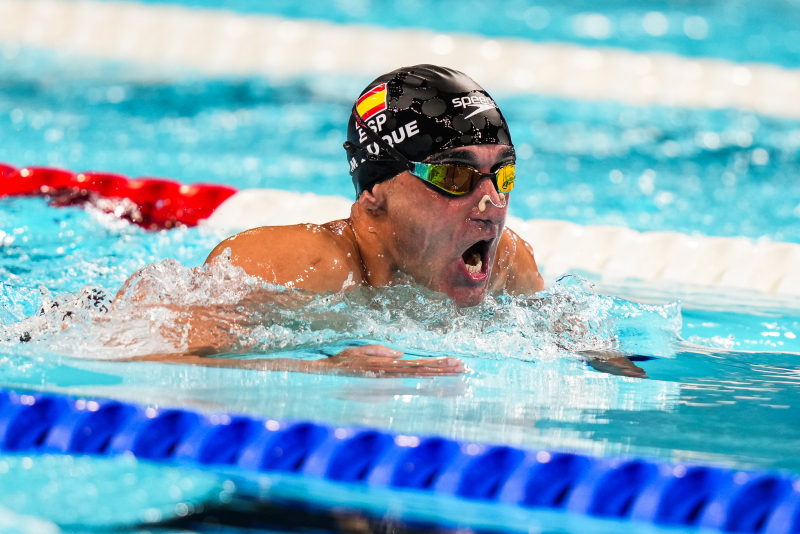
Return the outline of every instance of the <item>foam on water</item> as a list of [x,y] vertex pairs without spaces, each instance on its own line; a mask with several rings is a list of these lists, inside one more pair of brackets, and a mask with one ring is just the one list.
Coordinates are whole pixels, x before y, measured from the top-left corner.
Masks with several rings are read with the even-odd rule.
[[[504,294],[489,296],[479,307],[459,308],[446,296],[425,290],[404,279],[386,288],[349,288],[347,283],[339,293],[318,295],[268,284],[230,263],[230,251],[203,267],[189,268],[172,258],[146,266],[130,278],[114,298],[100,286],[87,286],[75,293],[52,294],[43,287],[37,313],[2,327],[4,343],[32,342],[59,353],[98,359],[122,359],[157,353],[182,353],[196,347],[201,324],[204,339],[212,339],[218,351],[254,355],[286,350],[324,350],[329,345],[370,342],[386,343],[415,353],[476,355],[487,358],[549,359],[583,350],[649,351],[663,355],[681,330],[680,305],[652,306],[594,294],[580,277],[567,276],[534,298],[519,298]],[[7,287],[6,300],[31,302],[31,295],[21,291],[16,300]]]
[[[745,301],[723,311],[680,310],[680,305],[650,306],[594,294],[579,277],[564,278],[533,300],[491,296],[482,306],[461,311],[447,299],[399,282],[393,287],[314,296],[263,284],[225,262],[198,268],[208,251],[225,236],[203,228],[148,233],[99,213],[48,208],[41,199],[0,200],[0,384],[5,387],[117,398],[158,406],[182,405],[205,410],[380,427],[402,432],[606,455],[650,454],[673,459],[800,470],[796,447],[800,434],[799,317],[786,310],[768,316]],[[354,97],[368,80],[326,74],[284,83],[255,79],[192,80],[177,72],[155,85],[126,67],[51,55],[6,43],[0,92],[0,158],[16,165],[48,165],[233,184],[239,187],[272,187],[321,194],[352,195],[341,148],[344,124]],[[515,216],[557,218],[581,223],[800,242],[796,172],[800,165],[800,123],[733,110],[697,110],[590,103],[531,95],[497,96],[510,119],[518,148],[520,179],[511,205]],[[32,514],[62,524],[96,525],[105,517],[136,521],[175,511],[172,493],[187,476],[171,468],[71,458],[0,456],[0,500],[15,514]],[[710,32],[697,53],[797,66],[797,35],[789,17],[775,15],[776,1],[765,8],[720,2],[691,8],[658,3],[633,9],[639,37],[629,35],[623,8],[602,9],[613,30],[602,43],[618,46],[635,37],[634,49],[685,51],[684,15],[706,18]],[[475,372],[458,378],[386,380],[118,361],[152,352],[182,353],[189,348],[188,314],[204,317],[211,333],[232,342],[223,357],[284,356],[313,359],[356,343],[383,342],[415,355],[458,354]],[[598,373],[575,354],[587,348],[668,357],[640,363],[651,380]],[[527,36],[536,7],[507,2],[497,12],[494,35]],[[573,17],[534,38],[561,39],[594,4],[582,1],[574,7],[546,7],[553,19],[566,8]],[[644,34],[643,17],[653,9],[665,13],[671,30],[659,41]],[[474,17],[472,4],[459,4],[466,22],[450,29],[486,31],[486,17]],[[756,35],[745,44],[732,27],[764,29],[766,19],[781,25],[768,36]],[[217,489],[213,480],[194,474],[195,494],[184,491],[180,503]],[[228,6],[274,10],[250,0],[225,0]],[[306,4],[291,3],[276,12],[308,15]],[[392,25],[405,25],[415,13],[403,6],[405,19],[390,17]],[[124,484],[133,478],[146,495],[127,490]],[[113,296],[128,277],[137,272],[120,297]],[[196,5],[220,5],[216,0],[179,1]],[[756,53],[772,40],[770,53]],[[458,1],[437,8],[447,13]]]
[[[579,277],[564,278],[532,301],[494,296],[478,307],[459,311],[449,300],[398,281],[394,287],[315,296],[272,286],[246,276],[227,262],[201,267],[209,250],[227,236],[208,228],[146,232],[98,211],[49,207],[43,198],[0,200],[0,228],[5,234],[0,255],[0,386],[113,398],[159,406],[183,406],[207,411],[254,414],[272,418],[309,419],[340,425],[368,425],[407,434],[430,434],[462,439],[601,454],[653,454],[661,457],[721,462],[728,465],[800,468],[793,448],[800,436],[793,410],[800,402],[796,353],[800,352],[800,316],[789,310],[766,310],[736,303],[739,313],[674,305],[649,306],[595,294]],[[142,353],[182,353],[188,348],[186,317],[190,313],[205,317],[204,331],[234,341],[225,357],[319,358],[358,343],[387,342],[412,356],[455,355],[474,372],[456,377],[385,379],[232,369],[119,361]],[[636,362],[651,380],[598,373],[606,362],[590,362],[576,351],[593,348],[662,358]],[[647,295],[631,290],[632,302]],[[122,297],[114,297],[132,275]]]

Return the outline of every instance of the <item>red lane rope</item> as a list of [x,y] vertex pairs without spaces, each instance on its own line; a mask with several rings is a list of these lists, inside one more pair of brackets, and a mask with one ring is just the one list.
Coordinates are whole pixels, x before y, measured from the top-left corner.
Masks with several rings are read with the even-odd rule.
[[29,167],[17,168],[0,162],[0,198],[11,196],[48,196],[52,205],[58,206],[92,204],[148,229],[155,230],[180,226],[195,226],[200,220],[208,218],[221,203],[238,191],[234,187],[214,184],[197,184],[185,185],[175,181],[148,177],[133,179],[117,174],[100,172],[75,173],[67,170],[44,167]]

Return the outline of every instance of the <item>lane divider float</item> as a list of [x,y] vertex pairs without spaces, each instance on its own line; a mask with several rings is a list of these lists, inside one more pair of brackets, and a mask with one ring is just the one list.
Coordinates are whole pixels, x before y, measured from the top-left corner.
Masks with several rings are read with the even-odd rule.
[[[196,226],[200,220],[208,218],[220,204],[238,191],[230,186],[212,184],[199,184],[185,185],[175,181],[156,178],[145,178],[131,179],[118,174],[101,172],[91,172],[75,173],[67,170],[44,167],[28,167],[18,168],[0,162],[0,197],[37,195],[50,197],[53,204],[58,206],[92,204],[150,230],[156,230],[178,226]],[[101,200],[115,200],[120,201],[108,203]]]
[[212,76],[265,76],[278,79],[302,78],[311,74],[356,76],[363,80],[357,89],[376,76],[404,65],[435,62],[461,70],[478,80],[485,80],[490,93],[534,93],[583,100],[617,101],[635,105],[662,105],[718,109],[730,107],[783,117],[800,118],[800,70],[762,63],[739,63],[717,58],[695,58],[660,52],[643,52],[610,47],[534,41],[521,38],[490,38],[482,35],[439,32],[415,28],[391,29],[372,25],[348,24],[173,5],[91,0],[4,0],[0,2],[0,42],[29,46],[51,51],[148,66],[147,78],[173,79],[186,71]]
[[704,528],[725,532],[777,534],[800,531],[800,478],[794,475],[765,471],[747,471],[700,465],[678,464],[643,458],[608,459],[563,452],[533,451],[507,446],[463,442],[437,437],[399,435],[371,428],[337,427],[305,421],[282,421],[232,414],[203,414],[183,409],[159,409],[110,400],[77,398],[56,394],[28,394],[0,389],[0,450],[7,453],[38,453],[107,456],[130,454],[142,460],[232,471],[244,477],[273,472],[325,479],[330,482],[452,496],[466,500],[533,508],[545,508],[618,520],[630,520],[682,528]]
[[[641,232],[620,226],[582,225],[563,220],[543,219],[525,220],[509,215],[505,224],[532,245],[538,265],[548,283],[569,272],[582,274],[607,287],[616,295],[625,284],[644,284],[657,302],[667,302],[676,298],[697,300],[704,306],[723,293],[762,307],[800,308],[800,244],[741,238],[687,235],[682,233],[657,231]],[[220,205],[204,224],[223,232],[231,232],[263,226],[309,223],[317,224],[348,217],[352,200],[341,197],[267,189],[246,189],[238,192]],[[636,286],[631,293],[642,297],[642,287]],[[723,302],[729,310],[731,302]]]
[[[543,219],[524,220],[509,215],[507,225],[533,246],[540,269],[548,283],[569,272],[586,275],[616,294],[630,283],[641,285],[633,292],[641,297],[643,287],[655,292],[652,300],[659,302],[677,298],[696,299],[705,307],[707,298],[717,298],[719,291],[762,307],[800,308],[800,244],[738,238],[688,235],[676,232],[640,232],[622,227],[577,224],[566,221]],[[0,197],[32,195],[47,196],[55,206],[90,204],[150,230],[201,224],[227,234],[262,226],[310,223],[317,224],[348,217],[352,201],[343,197],[269,189],[236,189],[227,185],[209,184],[184,185],[172,180],[152,178],[129,179],[118,174],[99,172],[74,173],[67,170],[43,167],[18,168],[0,163]]]

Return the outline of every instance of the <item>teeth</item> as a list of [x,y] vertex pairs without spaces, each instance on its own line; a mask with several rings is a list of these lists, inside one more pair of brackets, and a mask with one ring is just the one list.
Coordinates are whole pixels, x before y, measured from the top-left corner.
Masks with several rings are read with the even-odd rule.
[[465,261],[465,265],[469,273],[474,274],[480,273],[482,269],[482,264],[481,255],[475,252],[473,252],[471,257],[470,262]]
[[466,266],[469,273],[475,274],[480,273],[482,269],[482,260],[478,259],[476,264],[475,265],[471,265],[467,264]]

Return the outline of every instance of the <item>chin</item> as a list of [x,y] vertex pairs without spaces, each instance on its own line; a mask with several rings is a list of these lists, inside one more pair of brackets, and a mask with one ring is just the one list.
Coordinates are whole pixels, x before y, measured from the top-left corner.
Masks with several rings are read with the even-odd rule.
[[464,287],[450,288],[445,293],[456,302],[459,307],[470,307],[479,305],[484,301],[488,287],[485,286],[468,288]]

